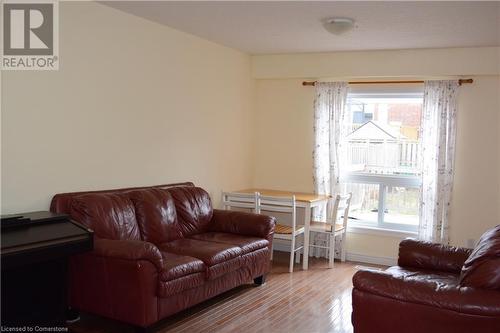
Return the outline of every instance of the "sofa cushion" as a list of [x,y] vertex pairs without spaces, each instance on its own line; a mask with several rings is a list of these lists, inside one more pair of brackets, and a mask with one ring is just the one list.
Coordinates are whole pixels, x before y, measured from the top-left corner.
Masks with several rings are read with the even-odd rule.
[[126,195],[120,194],[110,194],[96,193],[94,194],[86,194],[79,196],[73,198],[70,210],[70,216],[75,220],[85,225],[94,230],[96,237],[101,238],[119,240],[140,240],[140,235],[138,225],[136,219],[134,206],[132,202]]
[[[388,300],[390,299],[406,303],[399,303],[398,308],[408,311],[412,309],[412,304],[418,304],[433,307],[436,311],[449,310],[464,314],[484,316],[500,316],[500,306],[498,302],[498,292],[494,291],[463,287],[458,284],[458,275],[450,272],[442,272],[434,270],[409,269],[396,266],[383,271],[373,270],[359,270],[353,277],[354,291],[380,296]],[[353,304],[354,312],[357,304]]]
[[247,272],[253,277],[256,277],[262,275],[267,272],[271,264],[270,257],[270,248],[266,247],[248,253],[243,255],[242,256],[242,265],[241,269]]
[[159,247],[161,251],[194,257],[203,261],[205,265],[212,266],[234,258],[237,258],[243,253],[240,247],[228,244],[224,244],[215,242],[211,242],[184,238],[162,244]]
[[242,250],[240,247],[227,244],[184,238],[162,244],[159,248],[163,251],[197,258],[203,261],[206,266],[207,279],[213,279],[240,268],[242,263],[241,258]]
[[416,281],[425,281],[429,283],[433,283],[437,285],[448,285],[452,286],[457,287],[458,283],[458,276],[456,273],[436,270],[424,269],[409,268],[398,266],[393,266],[386,269],[385,272],[390,273],[394,277],[400,277],[407,281],[413,280]]
[[191,274],[177,278],[173,280],[165,281],[159,281],[158,296],[164,298],[184,291],[190,289],[203,285],[206,281],[206,275],[205,272]]
[[134,205],[137,221],[141,234],[143,240],[157,245],[168,241],[177,239],[182,237],[182,235],[177,218],[174,202],[170,193],[162,189],[151,188],[132,191],[128,194]]
[[171,195],[174,200],[178,220],[181,231],[184,237],[206,231],[210,222],[211,222],[213,213],[211,201],[208,193],[204,190],[198,187],[175,187],[167,190]]
[[500,290],[500,225],[497,226],[483,234],[472,253],[463,265],[460,277],[460,285],[488,289],[493,289]]
[[202,285],[206,279],[206,267],[202,261],[193,257],[180,255],[163,251],[161,253],[163,258],[164,268],[159,275],[159,283],[158,296],[163,297],[167,297],[180,292]]
[[208,280],[212,280],[222,276],[228,273],[238,270],[242,265],[243,261],[244,260],[240,257],[232,259],[231,259],[212,266],[207,267],[206,271],[206,275]]
[[221,232],[205,232],[207,233],[198,234],[190,236],[189,238],[192,239],[215,242],[226,244],[234,245],[240,247],[245,255],[246,254],[259,249],[267,247],[270,243],[265,239],[254,237]]
[[163,266],[164,267],[159,276],[161,281],[167,281],[172,280],[192,274],[197,273],[204,273],[206,269],[205,265],[202,261],[198,259],[193,257],[180,255],[163,251],[161,251],[164,263]]
[[431,269],[459,274],[464,263],[470,255],[472,251],[472,249],[457,247],[420,240],[412,239],[405,239],[400,242],[399,246],[398,265],[402,267],[411,267],[419,269]]
[[128,188],[114,189],[91,191],[80,192],[60,193],[55,195],[52,199],[50,207],[50,211],[52,212],[69,214],[71,207],[71,202],[74,197],[86,194],[122,194],[142,189],[154,188],[167,189],[174,187],[178,187],[183,186],[193,187],[195,185],[191,182],[184,182],[182,183],[176,183],[159,185],[138,187]]

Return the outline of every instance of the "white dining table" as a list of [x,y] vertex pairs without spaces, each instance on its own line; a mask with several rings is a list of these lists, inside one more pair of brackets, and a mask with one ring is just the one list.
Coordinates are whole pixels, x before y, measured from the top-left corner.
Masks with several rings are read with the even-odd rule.
[[295,196],[296,202],[296,207],[304,208],[305,213],[304,216],[304,238],[303,261],[303,269],[308,270],[309,248],[309,233],[312,209],[318,207],[326,207],[330,196],[311,193],[278,190],[259,188],[250,188],[236,191],[235,192],[241,193],[253,193],[258,192],[262,195],[268,196],[287,197]]

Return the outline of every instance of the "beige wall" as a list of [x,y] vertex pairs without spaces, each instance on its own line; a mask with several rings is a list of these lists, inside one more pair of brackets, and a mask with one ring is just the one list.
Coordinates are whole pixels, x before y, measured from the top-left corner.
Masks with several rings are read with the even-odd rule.
[[309,191],[313,190],[312,167],[313,125],[313,108],[314,89],[303,87],[300,80],[258,80],[256,94],[256,139],[254,185],[258,187],[300,191]]
[[500,128],[500,76],[483,76],[474,78],[474,84],[463,86],[460,93],[457,135],[456,170],[450,216],[450,234],[453,244],[465,245],[468,239],[477,240],[485,230],[500,223],[499,205],[500,199],[500,160],[499,156],[500,138],[499,134]]
[[260,79],[293,78],[322,78],[329,77],[354,79],[358,77],[362,78],[377,77],[375,78],[400,76],[405,77],[419,77],[465,75],[500,75],[500,47],[478,47],[474,48],[415,49],[403,50],[361,51],[322,53],[263,55],[253,56],[253,68],[252,72],[254,77]]
[[[451,240],[453,244],[466,245],[468,239],[477,240],[484,230],[499,223],[500,173],[499,155],[500,141],[498,134],[500,130],[499,76],[474,76],[474,84],[462,86],[459,103],[458,134],[456,160],[456,176],[451,211]],[[255,163],[254,184],[258,187],[312,191],[313,106],[314,88],[301,86],[302,79],[271,79],[257,81],[256,117],[257,121],[256,138],[257,145]],[[349,233],[348,251],[355,254],[379,257],[395,258],[397,254],[397,245],[404,236],[396,237]]]
[[250,56],[96,3],[60,3],[60,71],[2,72],[2,166],[2,213],[47,209],[52,195],[59,192],[154,184],[191,180],[208,190],[217,202],[222,189],[251,186],[252,163],[254,82],[251,78]]

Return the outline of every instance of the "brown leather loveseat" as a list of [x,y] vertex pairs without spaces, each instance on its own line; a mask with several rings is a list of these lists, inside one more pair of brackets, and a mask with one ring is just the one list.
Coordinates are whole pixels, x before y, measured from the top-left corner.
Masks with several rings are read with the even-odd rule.
[[500,225],[484,233],[474,250],[454,247],[407,239],[400,243],[399,251],[398,266],[391,267],[384,271],[358,271],[353,278],[354,289],[352,294],[353,306],[352,321],[355,333],[372,332],[413,332],[438,333],[451,332],[455,333],[468,332],[500,332]]
[[94,251],[74,257],[70,262],[69,303],[73,308],[129,323],[141,327],[149,327],[159,320],[254,279],[255,283],[261,284],[270,267],[270,253],[275,221],[272,217],[248,213],[212,209],[211,201],[208,193],[190,183],[104,191],[57,194],[53,197],[51,211],[70,214],[72,218],[95,231]]

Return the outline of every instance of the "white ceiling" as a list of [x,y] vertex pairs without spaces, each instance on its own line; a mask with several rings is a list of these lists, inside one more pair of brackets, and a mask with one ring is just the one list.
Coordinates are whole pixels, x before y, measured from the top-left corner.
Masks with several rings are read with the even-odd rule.
[[[263,54],[360,50],[426,48],[492,46],[500,46],[500,2],[449,2],[317,2],[313,1],[261,2],[213,2],[209,1],[195,2],[123,1],[104,2],[110,6],[121,10],[198,36],[252,54]],[[345,35],[337,36],[330,34],[323,29],[321,20],[333,16],[341,16],[355,18],[358,27]]]

